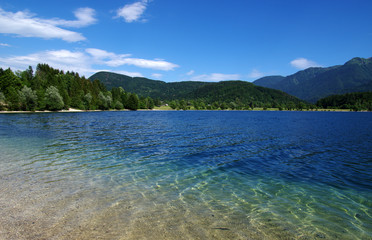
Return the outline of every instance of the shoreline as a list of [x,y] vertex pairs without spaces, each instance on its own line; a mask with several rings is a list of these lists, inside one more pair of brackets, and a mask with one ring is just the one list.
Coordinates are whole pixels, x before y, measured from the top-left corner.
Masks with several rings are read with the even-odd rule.
[[[97,111],[97,110],[83,110],[71,108],[67,109],[69,110],[52,111],[47,110],[41,111],[0,111],[0,114],[15,113],[60,113],[67,112],[65,113],[72,112],[80,112],[93,111]],[[98,110],[98,112],[99,111],[101,110]]]
[[[359,111],[355,111],[348,109],[321,109],[301,110],[288,110],[270,109],[264,110],[260,108],[255,109],[251,110],[233,110],[229,109],[225,110],[209,110],[205,109],[201,110],[190,109],[186,110],[168,109],[155,108],[153,109],[139,109],[135,111],[266,111],[271,112],[275,111],[282,112],[371,112],[366,110]],[[129,111],[133,111],[131,110],[126,109],[118,110],[113,109],[107,110],[83,110],[79,109],[69,108],[68,110],[52,111],[47,110],[41,111],[0,111],[0,114],[19,114],[40,113],[71,113],[92,112],[102,112]]]

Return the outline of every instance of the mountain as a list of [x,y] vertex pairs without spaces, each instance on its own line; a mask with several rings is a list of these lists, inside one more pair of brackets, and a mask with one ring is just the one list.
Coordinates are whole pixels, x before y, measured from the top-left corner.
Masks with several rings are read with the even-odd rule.
[[338,94],[342,94],[354,92],[359,92],[372,91],[372,58],[365,59],[363,58],[354,58],[344,64],[326,68],[317,67],[305,69],[287,77],[275,76],[264,77],[253,82],[256,85],[280,90],[304,100],[315,103],[319,99],[331,95]]
[[157,80],[153,80],[141,77],[132,77],[120,74],[109,72],[98,72],[88,78],[91,80],[98,80],[102,82],[109,90],[115,87],[121,87],[126,90],[124,91],[133,92],[141,96],[148,96],[155,99],[156,98],[163,100],[170,100],[174,99],[187,98],[193,91],[202,86],[212,84],[205,82],[176,82],[168,83],[161,81]]
[[286,77],[282,76],[265,76],[267,77],[263,77],[253,82],[256,85],[264,87],[268,87],[273,86],[277,84]]
[[204,99],[208,102],[214,102],[222,100],[226,102],[234,102],[238,98],[241,102],[245,103],[254,102],[263,102],[274,103],[278,105],[285,104],[292,101],[296,105],[302,101],[297,98],[281,91],[264,87],[256,86],[252,83],[243,81],[223,81],[213,84],[205,85],[193,91],[191,96],[194,100],[198,98]]
[[174,82],[168,83],[161,81],[157,81],[145,78],[133,77],[129,77],[124,75],[108,72],[99,72],[88,78],[91,80],[98,80],[104,84],[108,90],[117,87],[121,87],[126,91],[135,93],[143,97],[149,97],[166,101],[177,100],[201,100],[207,104],[211,104],[215,102],[228,104],[232,103],[237,105],[244,106],[268,107],[275,106],[291,106],[293,108],[303,102],[297,98],[281,91],[264,87],[257,86],[252,83],[241,81],[204,82],[195,82],[191,81],[183,82]]

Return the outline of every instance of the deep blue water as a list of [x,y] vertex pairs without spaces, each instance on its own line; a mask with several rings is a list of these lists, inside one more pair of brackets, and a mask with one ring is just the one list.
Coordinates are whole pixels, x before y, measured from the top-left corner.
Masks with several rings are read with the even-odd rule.
[[[249,238],[249,232],[255,231],[255,237],[265,239],[316,239],[320,238],[337,239],[372,239],[372,113],[318,112],[190,111],[145,111],[139,112],[42,113],[38,114],[0,114],[0,178],[8,186],[18,187],[12,201],[23,194],[22,187],[30,182],[35,186],[52,186],[60,188],[58,197],[50,195],[39,204],[46,209],[63,198],[79,196],[81,202],[97,199],[94,211],[110,211],[109,207],[127,203],[137,210],[130,210],[131,218],[146,218],[148,222],[155,221],[166,230],[172,220],[180,224],[168,232],[182,235],[212,237],[208,234],[216,229],[231,238]],[[115,218],[110,221],[119,222],[125,211],[116,206]],[[115,233],[119,237],[141,236],[132,229],[123,234]],[[35,187],[35,198],[39,198],[47,190]],[[132,220],[137,228],[146,228],[146,223]],[[198,234],[186,227],[192,223],[198,226]],[[1,214],[7,214],[5,207]],[[71,215],[71,222],[77,216]],[[92,205],[86,204],[90,210]],[[88,213],[80,212],[80,216]]]

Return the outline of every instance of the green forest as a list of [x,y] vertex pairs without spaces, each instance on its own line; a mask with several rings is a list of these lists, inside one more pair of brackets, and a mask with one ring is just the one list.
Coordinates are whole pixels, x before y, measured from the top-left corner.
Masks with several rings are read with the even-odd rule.
[[17,111],[45,111],[43,110],[55,111],[72,108],[84,110],[90,110],[127,109],[131,110],[144,109],[151,109],[155,106],[153,99],[149,97],[143,97],[139,98],[135,93],[126,92],[122,87],[112,88],[109,92],[106,88],[99,80],[89,80],[84,77],[80,77],[78,73],[72,72],[64,72],[60,70],[52,68],[47,64],[38,64],[35,73],[31,67],[24,71],[18,71],[14,72],[9,68],[5,70],[0,67],[0,110]]
[[200,87],[193,91],[186,97],[187,101],[183,99],[179,100],[171,100],[169,104],[174,109],[190,109],[192,107],[197,110],[214,110],[218,109],[223,110],[229,109],[232,110],[252,110],[256,108],[260,108],[264,110],[271,108],[275,108],[281,110],[299,110],[312,108],[314,107],[304,102],[297,98],[277,90],[256,86],[251,83],[240,81],[223,81],[218,83],[208,84]]
[[328,109],[349,109],[355,111],[361,111],[363,110],[372,111],[372,92],[358,92],[356,93],[350,93],[339,95],[332,95],[321,99],[317,101],[316,105],[321,108]]

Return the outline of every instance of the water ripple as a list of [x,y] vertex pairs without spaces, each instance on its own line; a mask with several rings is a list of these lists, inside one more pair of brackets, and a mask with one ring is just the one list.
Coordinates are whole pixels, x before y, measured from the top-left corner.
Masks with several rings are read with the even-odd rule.
[[[194,236],[188,224],[193,220],[206,231],[233,229],[242,236],[248,236],[246,232],[264,232],[273,238],[317,238],[368,239],[372,234],[372,174],[372,129],[363,127],[372,125],[372,114],[361,115],[354,113],[262,112],[235,112],[99,112],[95,113],[10,115],[0,117],[0,149],[2,153],[0,160],[0,178],[3,184],[12,184],[17,187],[14,194],[30,194],[24,184],[32,186],[33,197],[48,196],[49,200],[40,204],[51,202],[65,206],[67,198],[86,207],[82,215],[88,219],[99,214],[130,214],[134,222],[122,224],[144,224],[143,217],[148,223],[169,224],[167,219],[184,222],[181,229]],[[58,194],[50,194],[51,185]],[[65,210],[60,209],[57,215],[63,215]]]

